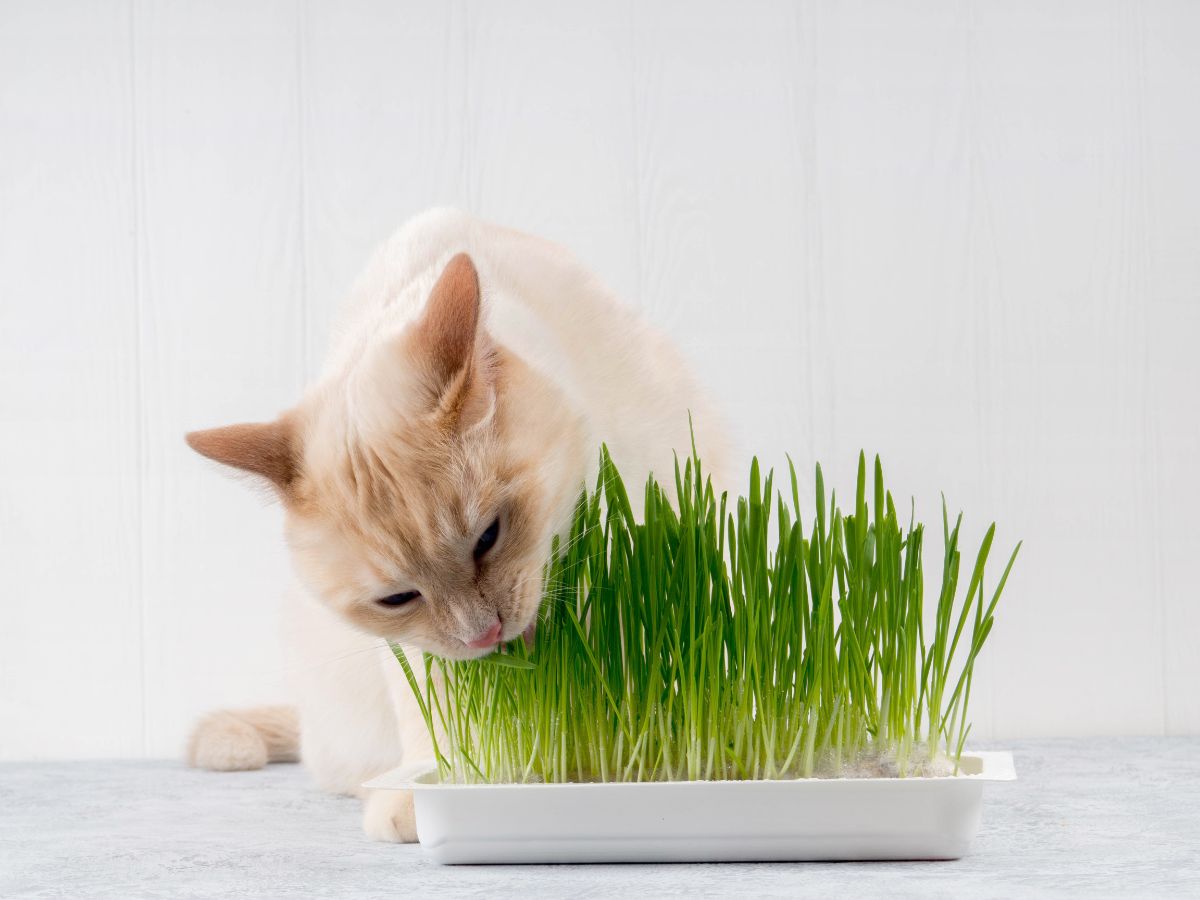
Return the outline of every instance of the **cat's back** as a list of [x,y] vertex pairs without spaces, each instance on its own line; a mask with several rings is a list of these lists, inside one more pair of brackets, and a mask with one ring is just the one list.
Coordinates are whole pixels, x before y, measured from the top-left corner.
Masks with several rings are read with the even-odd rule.
[[[369,345],[393,335],[418,316],[445,263],[458,252],[468,253],[478,269],[483,290],[486,328],[494,338],[535,366],[563,378],[592,361],[609,370],[625,359],[633,364],[646,343],[659,343],[659,339],[565,248],[544,239],[483,220],[454,208],[433,208],[411,219],[378,249],[354,284],[334,328],[328,369],[340,369],[361,358]],[[593,371],[579,374],[590,380],[603,373]]]
[[406,223],[379,249],[355,283],[334,334],[329,363],[331,369],[354,365],[374,343],[397,333],[417,316],[444,266],[455,253],[469,253],[478,269],[483,290],[486,328],[494,339],[552,380],[576,403],[594,428],[594,438],[608,442],[618,460],[624,456],[631,472],[663,471],[670,462],[670,447],[686,453],[690,443],[688,412],[697,413],[698,437],[709,432],[710,458],[725,455],[718,442],[716,418],[672,342],[621,301],[568,250],[550,241],[492,223],[455,209],[439,208],[424,212]]
[[419,313],[445,263],[458,252],[469,253],[479,271],[485,294],[486,313],[489,324],[503,326],[527,299],[521,288],[566,280],[584,275],[582,268],[566,250],[542,239],[496,225],[454,208],[432,208],[412,218],[379,247],[355,281],[334,324],[328,368],[336,368],[360,356],[363,346],[400,330]]

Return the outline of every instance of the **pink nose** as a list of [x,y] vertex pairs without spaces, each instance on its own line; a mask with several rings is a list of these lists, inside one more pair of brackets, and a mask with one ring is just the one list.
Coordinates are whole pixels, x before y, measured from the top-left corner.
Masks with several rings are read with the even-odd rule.
[[483,649],[491,647],[495,645],[499,642],[502,630],[502,626],[498,618],[493,625],[484,632],[478,635],[473,639],[467,642],[469,647]]

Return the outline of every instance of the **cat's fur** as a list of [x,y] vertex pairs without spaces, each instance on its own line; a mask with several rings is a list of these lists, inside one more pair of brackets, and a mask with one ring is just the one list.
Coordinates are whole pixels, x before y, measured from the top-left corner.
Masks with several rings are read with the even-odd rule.
[[[487,654],[495,640],[515,639],[534,623],[541,594],[541,572],[553,535],[564,530],[580,489],[594,478],[599,445],[604,441],[630,484],[639,485],[651,471],[670,478],[674,452],[690,452],[689,410],[707,467],[719,477],[724,452],[720,428],[672,344],[621,304],[567,252],[553,244],[448,210],[433,210],[409,222],[375,256],[351,293],[323,375],[296,406],[271,423],[232,426],[189,434],[190,446],[210,458],[258,475],[275,487],[285,510],[286,534],[297,577],[288,597],[287,648],[297,679],[298,714],[282,706],[213,714],[199,722],[187,752],[192,764],[217,769],[245,769],[299,756],[325,789],[362,795],[361,782],[402,763],[420,763],[430,757],[430,744],[402,672],[380,637],[447,657]],[[366,797],[364,827],[371,837],[389,840],[414,840],[410,796],[379,791]],[[480,534],[498,519],[499,539],[485,554],[475,553]],[[412,590],[422,595],[397,607],[382,606],[378,600]]]

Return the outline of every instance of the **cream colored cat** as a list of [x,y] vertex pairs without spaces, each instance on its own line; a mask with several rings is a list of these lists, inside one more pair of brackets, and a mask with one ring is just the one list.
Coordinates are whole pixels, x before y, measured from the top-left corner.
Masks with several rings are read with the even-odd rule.
[[[689,410],[705,465],[718,474],[724,454],[721,429],[671,343],[617,301],[567,252],[552,244],[448,210],[433,210],[411,221],[379,251],[351,292],[323,375],[296,406],[271,423],[236,425],[188,434],[188,443],[199,453],[269,481],[282,501],[296,578],[287,603],[286,647],[296,679],[298,711],[277,707],[210,714],[197,725],[187,753],[191,764],[219,770],[247,769],[299,756],[325,789],[364,796],[360,783],[401,763],[419,765],[430,758],[430,743],[400,668],[382,638],[451,658],[478,656],[532,629],[541,597],[541,571],[554,535],[566,528],[579,490],[594,478],[599,445],[605,441],[628,482],[638,485],[650,471],[671,477],[674,451],[689,452]],[[373,839],[415,840],[409,796],[380,792],[365,796],[364,829]]]

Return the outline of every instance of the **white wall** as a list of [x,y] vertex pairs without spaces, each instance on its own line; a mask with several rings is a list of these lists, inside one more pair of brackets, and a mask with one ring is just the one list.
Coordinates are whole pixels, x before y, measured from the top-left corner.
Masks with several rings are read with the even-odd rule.
[[676,334],[728,408],[744,446],[776,461],[787,448],[806,466],[819,458],[846,489],[859,447],[882,453],[895,488],[934,521],[940,489],[978,532],[995,517],[1003,547],[1026,540],[973,698],[977,732],[986,736],[1200,731],[1200,598],[1196,576],[1200,433],[1200,5],[1187,3],[604,3],[282,2],[0,2],[0,757],[173,755],[199,709],[278,696],[285,677],[273,633],[283,561],[278,511],[188,453],[180,435],[192,427],[270,416],[290,403],[318,364],[335,303],[374,244],[409,215],[433,203],[453,203],[569,244],[627,298]]

